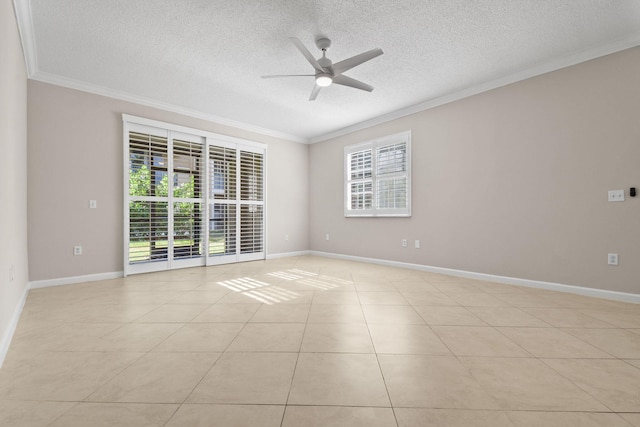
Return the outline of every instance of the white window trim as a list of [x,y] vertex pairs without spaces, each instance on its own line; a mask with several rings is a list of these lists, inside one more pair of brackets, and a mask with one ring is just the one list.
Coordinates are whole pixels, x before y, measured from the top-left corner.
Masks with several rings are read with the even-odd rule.
[[[345,217],[411,217],[411,130],[399,133],[344,147],[344,197],[343,204]],[[406,166],[407,186],[407,207],[400,209],[377,209],[375,205],[376,195],[376,162],[375,149],[381,146],[392,144],[399,142],[405,142],[407,147],[407,162]],[[349,201],[350,181],[348,156],[352,153],[365,150],[372,149],[372,178],[373,204],[371,209],[351,210]]]

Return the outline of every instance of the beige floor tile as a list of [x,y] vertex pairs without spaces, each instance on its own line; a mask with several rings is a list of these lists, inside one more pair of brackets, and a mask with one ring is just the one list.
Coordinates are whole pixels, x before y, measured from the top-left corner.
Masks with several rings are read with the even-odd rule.
[[465,410],[410,408],[394,408],[399,427],[415,427],[419,426],[440,427],[513,427],[513,425],[505,413],[500,411]]
[[574,359],[570,360],[556,359],[544,359],[545,363],[563,376],[567,378],[611,409],[617,412],[634,412],[640,409],[640,370],[620,360],[588,359]]
[[168,303],[173,304],[213,304],[217,302],[224,296],[229,292],[225,291],[219,291],[215,290],[207,291],[202,291],[192,290],[194,291],[180,292],[176,297],[171,299]]
[[165,427],[209,427],[213,426],[264,427],[280,427],[285,406],[263,405],[225,405],[203,404],[183,404]]
[[221,322],[225,323],[230,322],[248,322],[259,308],[260,308],[261,304],[257,303],[245,304],[225,304],[217,303],[208,308],[195,318],[194,318],[192,322]]
[[387,393],[377,360],[375,355],[371,354],[306,353],[301,353],[296,368],[288,403],[295,405],[329,405],[352,406],[390,406]]
[[549,324],[517,308],[503,307],[466,307],[468,310],[483,321],[492,326],[530,327],[549,327]]
[[499,331],[517,343],[536,357],[559,358],[609,358],[614,357],[609,354],[591,345],[586,342],[556,328],[498,328]]
[[325,406],[288,406],[286,409],[283,422],[281,427],[298,427],[302,426],[309,427],[397,427],[393,410],[389,408],[361,407]]
[[482,292],[467,292],[463,293],[456,293],[449,296],[461,306],[468,307],[510,307],[510,305],[501,299],[499,297]]
[[388,391],[394,407],[450,408],[473,409],[498,409],[495,401],[468,372],[454,356],[384,355],[378,356]]
[[582,313],[575,309],[559,308],[525,308],[522,310],[549,324],[556,327],[569,328],[615,328],[615,326]]
[[365,324],[350,323],[310,323],[306,327],[300,351],[305,352],[351,353],[374,353],[374,350],[369,333],[369,330]]
[[360,305],[348,305],[316,304],[312,304],[307,322],[314,323],[365,323],[364,315]]
[[528,293],[504,294],[499,295],[499,298],[512,306],[522,308],[550,308],[559,307],[559,305],[555,303],[552,297],[553,293],[548,296],[543,294],[540,292],[526,292]]
[[309,291],[294,291],[286,289],[281,286],[271,286],[266,288],[243,292],[244,296],[251,298],[252,301],[269,305],[280,305],[304,303],[310,303]]
[[299,352],[305,328],[305,323],[249,323],[241,330],[233,341],[226,351],[233,352]]
[[271,305],[263,304],[249,321],[254,322],[262,322],[291,323],[305,323],[307,320],[310,308],[310,304],[279,304]]
[[584,309],[579,311],[580,312],[621,328],[640,328],[640,310],[630,310],[626,311],[620,310],[606,310]]
[[[511,358],[469,358],[465,357],[460,360],[488,393],[492,395],[503,409],[516,410],[578,411],[609,411],[606,407],[555,371],[537,359]],[[564,360],[571,363],[573,360]]]
[[15,427],[38,427],[47,426],[61,415],[73,407],[77,403],[73,402],[56,402],[34,401],[6,400],[0,400],[0,426]]
[[69,348],[74,351],[121,351],[146,352],[151,350],[181,328],[184,325],[180,323],[130,323],[100,337],[79,342]]
[[475,293],[482,292],[482,288],[477,284],[467,279],[459,278],[452,278],[444,282],[429,282],[432,286],[448,295],[462,294],[469,293]]
[[636,358],[640,359],[640,336],[628,330],[618,329],[563,329],[568,333],[614,356],[621,358],[627,358],[631,359]]
[[460,326],[432,326],[433,330],[449,349],[457,356],[477,356],[500,357],[530,357],[531,355],[520,346],[502,334],[492,327]]
[[87,426],[98,427],[126,426],[145,427],[162,427],[177,409],[178,405],[170,404],[135,404],[113,403],[80,403],[49,426],[54,427],[83,427]]
[[401,293],[396,291],[383,291],[381,292],[358,292],[358,296],[362,305],[408,305],[407,300],[403,297]]
[[640,359],[636,360],[624,360],[628,363],[639,368],[640,368]]
[[[265,287],[266,288],[261,288],[243,292],[232,292],[227,294],[220,299],[216,304],[243,304],[260,303],[264,303],[269,300],[269,295],[274,293],[268,291],[269,288]],[[274,300],[277,295],[273,295]]]
[[78,401],[82,400],[97,389],[140,357],[143,353],[115,352],[42,352],[28,357],[12,358],[6,360],[0,372],[0,399],[69,401]]
[[425,324],[425,322],[416,311],[413,306],[405,305],[363,305],[362,307],[367,323],[371,324],[373,323],[396,324],[400,325],[407,324]]
[[198,315],[210,306],[212,304],[165,304],[138,318],[135,322],[140,323],[171,323],[175,322],[180,323],[187,323],[194,319]]
[[18,329],[14,335],[11,348],[12,351],[25,351],[31,354],[38,351],[66,351],[79,350],[83,348],[87,348],[87,341],[91,341],[99,338],[124,326],[124,324],[114,323],[55,323],[41,325],[37,327]]
[[629,424],[617,415],[610,413],[568,412],[514,411],[508,414],[515,427],[567,427],[571,426],[590,427],[629,427]]
[[636,427],[640,427],[640,411],[636,412],[638,413],[620,414],[620,416],[633,426]]
[[429,326],[425,325],[402,325],[400,328],[398,325],[370,324],[369,329],[375,348],[377,354],[411,354],[434,355],[451,355],[451,353]]
[[360,303],[357,292],[333,292],[315,291],[314,293],[313,304],[332,304],[351,305],[355,305]]
[[241,323],[191,323],[184,326],[171,336],[152,350],[155,352],[221,352],[225,350],[245,325]]
[[416,310],[425,321],[430,325],[468,326],[487,326],[487,324],[481,320],[466,308],[462,307],[438,306],[415,306]]
[[294,353],[259,353],[224,353],[194,390],[187,400],[187,403],[219,403],[242,404],[286,404],[298,355]]
[[361,292],[369,292],[392,291],[398,291],[390,282],[386,281],[381,281],[377,283],[373,282],[368,282],[356,281],[354,284],[356,291]]
[[435,290],[437,291],[401,291],[401,293],[408,303],[415,306],[458,306],[458,303],[442,292]]
[[88,401],[101,402],[173,403],[182,403],[221,354],[217,353],[148,353],[124,370],[87,398]]

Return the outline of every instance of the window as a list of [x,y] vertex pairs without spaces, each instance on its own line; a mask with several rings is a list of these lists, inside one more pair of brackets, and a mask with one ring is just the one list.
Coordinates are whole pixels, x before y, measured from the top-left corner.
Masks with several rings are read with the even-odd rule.
[[360,144],[345,147],[345,203],[344,208],[345,216],[411,216],[410,192],[410,159],[411,133],[409,131]]

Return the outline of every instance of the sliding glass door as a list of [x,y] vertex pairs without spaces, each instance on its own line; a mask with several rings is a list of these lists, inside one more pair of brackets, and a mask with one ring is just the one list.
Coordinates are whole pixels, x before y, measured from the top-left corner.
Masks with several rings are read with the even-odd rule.
[[212,141],[209,145],[209,219],[209,237],[207,265],[249,260],[264,259],[264,159],[264,150],[255,149],[239,146],[231,146],[222,142]]
[[243,144],[231,139],[210,134],[198,135],[125,121],[125,261],[125,275],[130,274],[187,267],[264,259],[264,167],[265,147],[259,145]]

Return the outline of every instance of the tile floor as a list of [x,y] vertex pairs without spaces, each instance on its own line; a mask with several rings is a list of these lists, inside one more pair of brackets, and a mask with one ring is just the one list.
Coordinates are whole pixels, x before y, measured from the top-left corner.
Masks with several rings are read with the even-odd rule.
[[140,275],[119,279],[34,290],[30,293],[4,365],[0,370],[0,426],[277,426],[370,427],[449,426],[640,426],[640,306],[579,296],[327,258],[308,256]]

